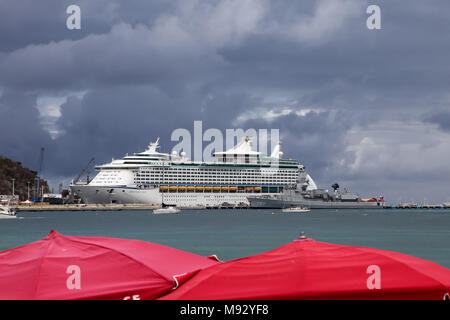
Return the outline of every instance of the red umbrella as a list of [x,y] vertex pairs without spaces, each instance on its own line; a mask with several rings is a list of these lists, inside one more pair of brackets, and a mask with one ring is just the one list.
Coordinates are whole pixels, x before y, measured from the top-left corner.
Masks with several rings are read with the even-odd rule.
[[253,299],[395,299],[442,299],[448,296],[450,285],[450,270],[431,262],[394,252],[366,248],[329,244],[301,238],[286,245],[268,252],[215,265],[201,271],[177,289],[160,299],[204,300]]
[[129,240],[110,238],[64,236],[52,230],[46,238],[20,247],[0,252],[0,299],[153,299],[170,291],[201,269],[216,264],[217,260],[212,259],[164,246],[136,240]]

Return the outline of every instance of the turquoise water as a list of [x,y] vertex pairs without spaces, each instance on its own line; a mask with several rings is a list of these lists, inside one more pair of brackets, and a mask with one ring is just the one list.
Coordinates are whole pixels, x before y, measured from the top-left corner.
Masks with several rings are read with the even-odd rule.
[[53,229],[63,234],[85,236],[101,236],[144,240],[173,247],[202,255],[216,254],[221,260],[228,260],[268,251],[292,241],[303,231],[310,237],[318,241],[347,245],[363,246],[395,251],[432,261],[450,269],[450,210],[313,210],[308,213],[283,213],[279,210],[185,210],[178,214],[155,215],[150,211],[28,212],[20,212],[17,219],[0,219],[0,251],[19,246],[43,238]]

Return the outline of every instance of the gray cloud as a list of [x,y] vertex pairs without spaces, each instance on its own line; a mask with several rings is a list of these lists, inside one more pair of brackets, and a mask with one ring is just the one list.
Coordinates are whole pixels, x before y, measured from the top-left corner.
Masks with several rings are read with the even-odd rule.
[[[440,112],[432,112],[431,114],[427,114],[424,119],[428,122],[432,123],[437,124],[440,129],[447,132],[450,132],[450,111],[444,111]],[[449,105],[449,110],[450,108],[450,103]]]
[[2,154],[22,163],[33,170],[37,170],[40,146],[49,146],[53,144],[48,133],[42,128],[37,120],[39,117],[38,111],[35,107],[36,96],[31,94],[24,94],[21,92],[6,90],[0,95],[0,143]]
[[[405,194],[422,198],[423,189],[408,186],[429,184],[427,198],[446,198],[448,168],[442,163],[450,134],[448,125],[450,69],[448,62],[450,40],[442,35],[450,30],[449,3],[445,1],[411,2],[377,1],[382,10],[382,31],[369,31],[365,26],[367,1],[277,1],[227,0],[207,2],[199,1],[76,1],[82,9],[82,31],[70,31],[65,28],[65,9],[70,1],[5,1],[0,4],[0,141],[3,154],[34,167],[41,144],[46,146],[46,174],[50,177],[72,177],[93,155],[100,163],[142,148],[158,135],[167,152],[171,148],[170,135],[175,128],[192,129],[194,120],[202,120],[204,128],[279,128],[282,136],[284,153],[298,159],[307,166],[321,185],[327,186],[337,180],[368,193],[390,193],[395,200]],[[66,101],[59,105],[37,110],[39,101]],[[54,110],[58,116],[46,115],[42,110]],[[48,128],[59,132],[52,140]]]

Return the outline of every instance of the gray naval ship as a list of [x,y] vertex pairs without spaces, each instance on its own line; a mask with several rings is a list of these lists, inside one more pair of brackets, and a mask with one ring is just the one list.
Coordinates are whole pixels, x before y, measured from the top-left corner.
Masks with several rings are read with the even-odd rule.
[[[358,194],[354,192],[350,192],[345,189],[341,192],[338,183],[332,185],[334,192],[330,194],[327,190],[321,189],[317,189],[313,180],[307,173],[299,176],[298,184],[292,188],[284,190],[282,193],[275,195],[264,195],[247,197],[251,208],[264,208],[279,209],[293,207],[307,207],[313,209],[373,209],[382,208],[385,204],[384,197],[365,199],[360,198]],[[315,188],[311,188],[312,184]]]

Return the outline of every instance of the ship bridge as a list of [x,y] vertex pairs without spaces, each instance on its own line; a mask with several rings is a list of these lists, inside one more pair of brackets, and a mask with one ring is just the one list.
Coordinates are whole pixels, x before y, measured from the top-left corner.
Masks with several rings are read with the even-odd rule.
[[166,161],[170,160],[169,154],[165,153],[161,153],[156,150],[159,148],[159,136],[156,141],[150,143],[145,151],[139,153],[135,153],[131,156],[128,154],[121,159],[114,159],[108,164],[101,165],[94,167],[98,170],[105,169],[115,169],[131,167],[139,167],[143,165],[149,165],[155,163],[155,161]]

